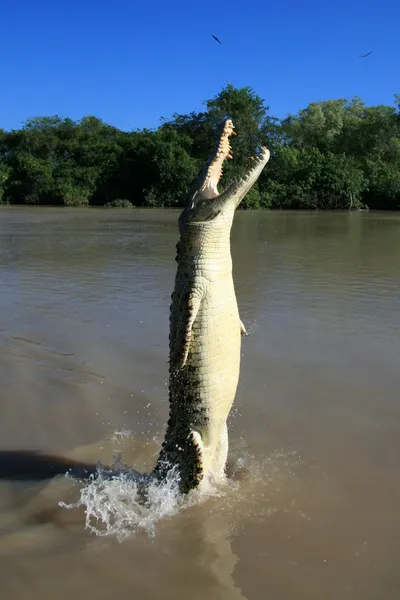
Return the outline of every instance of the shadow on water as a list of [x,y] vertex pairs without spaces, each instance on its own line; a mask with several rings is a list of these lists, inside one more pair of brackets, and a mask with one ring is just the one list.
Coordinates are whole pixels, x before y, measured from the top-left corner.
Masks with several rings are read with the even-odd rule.
[[91,475],[95,473],[97,469],[97,465],[93,463],[77,461],[69,458],[28,450],[0,450],[0,480],[19,481],[42,481],[53,478],[58,475],[64,475],[68,473],[72,476],[81,479],[89,479]]

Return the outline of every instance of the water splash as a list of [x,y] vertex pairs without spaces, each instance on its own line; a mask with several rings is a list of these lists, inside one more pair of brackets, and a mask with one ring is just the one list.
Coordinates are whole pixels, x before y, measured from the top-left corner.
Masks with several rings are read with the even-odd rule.
[[[240,503],[248,511],[249,497],[253,497],[255,493],[264,495],[265,487],[270,485],[273,481],[277,484],[288,476],[293,476],[292,468],[297,464],[295,452],[278,450],[265,457],[261,461],[246,448],[240,448],[233,452],[228,470],[228,479],[222,483],[207,481],[200,490],[194,490],[183,496],[179,490],[179,474],[175,466],[169,471],[165,480],[161,481],[142,475],[123,463],[119,455],[110,469],[106,470],[99,462],[97,472],[80,490],[80,497],[77,502],[69,504],[59,501],[59,506],[69,510],[81,507],[85,507],[85,528],[97,536],[114,536],[121,542],[141,531],[152,537],[156,536],[158,523],[163,519],[174,515],[211,497],[225,497],[224,505],[226,508],[233,502],[236,512]],[[144,498],[143,489],[147,492]]]
[[143,483],[145,479],[122,463],[119,456],[112,466],[111,471],[107,471],[99,464],[96,475],[91,478],[80,490],[80,498],[76,503],[68,504],[59,501],[59,506],[70,510],[85,506],[85,527],[97,536],[115,536],[121,541],[141,530],[145,530],[151,537],[155,535],[157,522],[166,517],[176,514],[185,500],[179,490],[179,475],[174,467],[169,471],[167,477],[161,482],[151,478],[146,481],[146,499],[143,498]]

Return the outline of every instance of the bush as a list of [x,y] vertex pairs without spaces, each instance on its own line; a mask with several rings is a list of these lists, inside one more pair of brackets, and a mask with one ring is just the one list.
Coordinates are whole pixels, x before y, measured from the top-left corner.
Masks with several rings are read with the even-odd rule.
[[133,208],[133,204],[128,200],[119,198],[112,201],[105,203],[105,207],[110,208]]

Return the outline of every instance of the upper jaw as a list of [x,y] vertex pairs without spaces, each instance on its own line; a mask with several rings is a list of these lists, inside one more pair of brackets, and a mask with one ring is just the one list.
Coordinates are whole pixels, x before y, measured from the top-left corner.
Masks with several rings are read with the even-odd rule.
[[232,135],[236,135],[233,123],[231,119],[225,119],[221,127],[221,132],[218,138],[217,143],[210,155],[201,172],[194,182],[190,191],[188,201],[188,205],[192,209],[196,203],[203,199],[210,199],[219,196],[218,188],[218,184],[222,176],[223,170],[223,165],[225,160],[233,158],[229,139]]
[[222,130],[217,145],[209,157],[202,171],[200,184],[198,188],[197,195],[202,197],[213,198],[219,195],[218,189],[218,185],[223,173],[223,165],[225,160],[233,158],[232,150],[229,139],[232,135],[236,135],[232,120],[226,119],[222,125]]

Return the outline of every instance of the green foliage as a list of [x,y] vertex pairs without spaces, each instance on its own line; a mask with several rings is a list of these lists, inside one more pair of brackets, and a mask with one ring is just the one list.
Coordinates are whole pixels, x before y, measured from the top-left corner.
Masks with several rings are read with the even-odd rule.
[[270,181],[266,183],[265,189],[272,207],[287,208],[337,208],[353,210],[367,208],[392,209],[400,207],[400,117],[394,108],[387,106],[366,107],[358,97],[351,101],[339,100],[313,103],[297,114],[282,121],[283,145],[271,162]]
[[228,83],[215,97],[204,102],[204,111],[184,115],[174,114],[171,120],[162,119],[159,129],[122,132],[91,115],[77,121],[57,116],[28,118],[22,129],[8,132],[0,129],[0,203],[122,207],[141,206],[183,206],[191,182],[202,167],[215,143],[218,126],[225,117],[232,117],[238,136],[232,138],[234,161],[228,161],[220,185],[222,189],[234,178],[242,175],[250,165],[250,158],[264,144],[272,150],[270,163],[243,202],[241,208],[350,209],[400,209],[400,95],[395,95],[394,106],[366,106],[359,98],[330,100],[314,103],[281,121],[271,116],[264,100],[249,87],[238,89]]
[[125,199],[121,199],[119,198],[105,204],[105,207],[110,208],[131,208],[133,207],[132,203],[129,200]]
[[393,210],[400,209],[400,165],[396,164],[368,159],[366,166],[366,170],[368,174],[369,186],[368,193],[366,196],[366,204],[373,209],[379,209],[383,208]]
[[11,170],[9,166],[3,162],[0,162],[0,204],[4,204],[7,202],[4,196],[5,189],[6,185],[11,173]]
[[52,189],[52,196],[55,204],[73,207],[88,206],[91,193],[89,187],[84,188],[84,184],[80,184],[73,176],[69,178],[65,176],[55,180]]
[[241,209],[258,209],[262,207],[266,208],[267,207],[263,201],[260,193],[258,184],[256,183],[249,191],[246,195],[242,202],[240,206]]
[[154,153],[150,160],[153,176],[151,180],[152,182],[145,190],[145,204],[152,206],[179,206],[183,204],[192,180],[196,177],[198,170],[196,161],[181,147],[160,143],[154,149]]

